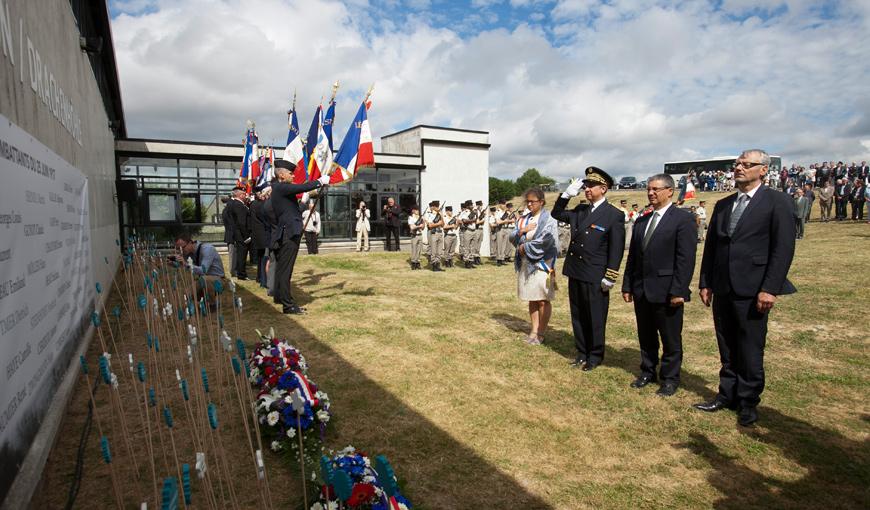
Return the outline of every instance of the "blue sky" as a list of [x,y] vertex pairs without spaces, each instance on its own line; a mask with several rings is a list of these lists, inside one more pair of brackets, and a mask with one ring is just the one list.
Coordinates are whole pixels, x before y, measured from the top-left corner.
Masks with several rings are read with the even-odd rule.
[[256,120],[261,138],[279,143],[286,135],[286,106],[292,90],[297,91],[301,125],[307,126],[314,108],[337,78],[342,84],[338,97],[337,134],[341,134],[369,84],[376,84],[370,120],[376,137],[419,123],[485,130],[491,133],[491,174],[510,178],[533,166],[559,178],[568,178],[592,163],[621,175],[645,176],[660,170],[663,161],[732,154],[745,147],[762,147],[800,164],[832,159],[858,160],[870,158],[870,1],[850,0],[840,2],[720,0],[707,2],[648,0],[458,0],[111,0],[113,28],[129,136],[239,142],[247,119]]

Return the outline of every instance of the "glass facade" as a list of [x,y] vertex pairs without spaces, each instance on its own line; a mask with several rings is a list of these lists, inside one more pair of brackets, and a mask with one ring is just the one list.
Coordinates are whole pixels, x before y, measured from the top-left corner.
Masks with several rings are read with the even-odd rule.
[[[135,202],[119,202],[119,213],[123,239],[133,233],[154,235],[158,243],[168,245],[181,231],[190,231],[196,238],[211,242],[223,242],[224,229],[221,220],[223,208],[222,197],[228,197],[236,182],[240,162],[211,159],[189,159],[127,155],[118,153],[118,179],[136,181],[137,198]],[[365,202],[371,211],[371,238],[383,238],[385,234],[381,212],[389,197],[397,201],[405,219],[413,206],[420,203],[420,168],[378,168],[362,170],[350,183],[329,187],[325,196],[318,201],[318,209],[323,220],[321,240],[347,240],[355,238],[355,211],[361,202]],[[403,221],[402,234],[409,235],[407,225]]]

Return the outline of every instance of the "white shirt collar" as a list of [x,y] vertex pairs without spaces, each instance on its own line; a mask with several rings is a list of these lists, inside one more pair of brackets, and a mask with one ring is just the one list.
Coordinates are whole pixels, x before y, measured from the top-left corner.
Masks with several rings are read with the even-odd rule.
[[754,188],[744,193],[744,192],[738,190],[737,200],[738,199],[739,200],[741,196],[746,195],[750,201],[754,196],[754,194],[758,191],[761,186],[761,182],[759,182]]
[[599,206],[606,201],[606,197],[603,197],[597,201],[592,203],[591,211],[592,210],[593,211]]
[[672,202],[668,201],[666,205],[660,209],[656,210],[653,211],[653,214],[657,214],[659,215],[659,219],[661,219],[667,210],[671,207],[672,203]]

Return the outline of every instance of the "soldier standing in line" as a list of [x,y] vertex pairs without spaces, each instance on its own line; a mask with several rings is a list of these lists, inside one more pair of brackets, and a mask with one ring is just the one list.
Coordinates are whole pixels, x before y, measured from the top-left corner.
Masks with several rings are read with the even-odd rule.
[[499,200],[498,211],[493,215],[495,226],[493,233],[495,240],[495,250],[494,252],[497,266],[505,265],[504,259],[509,245],[509,228],[511,221],[509,218],[509,213],[506,208],[505,199]]
[[510,242],[510,234],[518,221],[518,217],[517,213],[514,209],[513,203],[507,203],[506,205],[507,219],[508,223],[504,225],[504,227],[508,241],[504,253],[504,262],[509,263],[513,262],[513,256],[514,249]]
[[444,255],[445,267],[453,268],[453,261],[456,249],[457,240],[458,222],[457,218],[453,216],[453,211],[452,206],[446,206],[444,218],[445,223],[444,227]]
[[443,229],[445,225],[444,219],[440,212],[440,201],[432,201],[429,205],[429,211],[424,218],[428,231],[428,235],[430,255],[430,264],[432,271],[444,271],[441,267],[441,262],[444,257],[444,236]]
[[411,269],[416,270],[421,269],[419,262],[422,250],[422,235],[425,224],[423,219],[419,213],[419,208],[415,206],[412,209],[411,213],[408,218],[408,223],[411,235]]
[[477,214],[476,227],[474,232],[472,248],[473,249],[474,265],[481,265],[482,263],[480,256],[480,252],[484,233],[484,226],[486,222],[486,209],[481,200],[475,202],[476,207],[475,210]]
[[499,260],[496,242],[498,226],[496,217],[497,211],[497,207],[489,207],[489,214],[487,217],[487,222],[489,234],[490,254],[490,260]]
[[627,201],[623,199],[619,201],[619,206],[617,209],[624,213],[625,247],[625,249],[628,250],[630,245],[632,232],[633,223],[630,219],[630,212],[628,208]]
[[477,213],[471,200],[467,200],[463,205],[463,210],[459,217],[460,229],[460,250],[463,260],[465,268],[469,269],[474,268],[473,241],[476,228]]

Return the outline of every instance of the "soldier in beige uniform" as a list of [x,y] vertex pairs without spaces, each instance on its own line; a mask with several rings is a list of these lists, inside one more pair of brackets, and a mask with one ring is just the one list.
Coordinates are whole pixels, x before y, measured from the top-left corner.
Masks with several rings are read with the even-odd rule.
[[422,236],[423,230],[426,226],[423,219],[419,213],[419,208],[413,206],[411,214],[408,218],[408,223],[411,235],[411,269],[416,270],[421,269],[420,262],[419,262],[422,251]]
[[453,261],[457,245],[458,229],[459,226],[457,218],[453,216],[453,211],[452,206],[445,206],[444,223],[444,261],[445,267],[453,268]]
[[480,252],[483,239],[484,227],[487,220],[487,212],[482,200],[475,201],[476,206],[475,211],[477,212],[476,229],[473,236],[473,242],[472,246],[474,259],[473,262],[476,265],[481,265],[482,263],[480,256]]
[[444,257],[444,234],[443,229],[445,225],[444,219],[440,212],[440,201],[432,201],[429,205],[429,212],[423,217],[428,230],[428,236],[430,255],[430,265],[432,271],[444,271],[441,267],[441,262]]
[[477,212],[474,208],[471,200],[467,200],[463,205],[463,210],[460,214],[459,218],[460,230],[460,252],[466,269],[475,268],[474,263],[473,241],[477,223]]
[[495,248],[494,252],[497,266],[505,265],[505,259],[510,246],[509,239],[509,229],[512,223],[510,219],[510,214],[507,210],[505,200],[499,200],[498,208],[493,216],[495,225],[493,232],[493,236],[495,239]]

